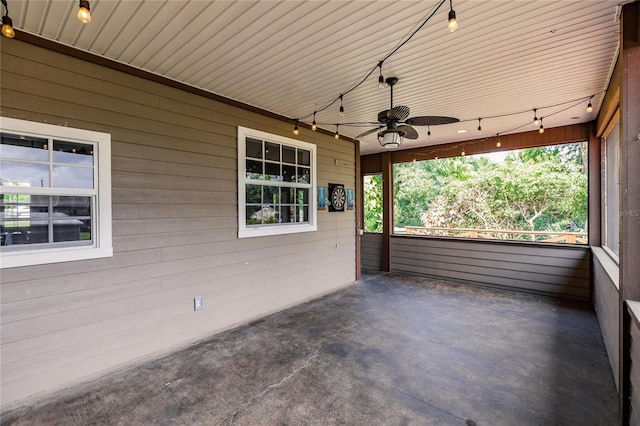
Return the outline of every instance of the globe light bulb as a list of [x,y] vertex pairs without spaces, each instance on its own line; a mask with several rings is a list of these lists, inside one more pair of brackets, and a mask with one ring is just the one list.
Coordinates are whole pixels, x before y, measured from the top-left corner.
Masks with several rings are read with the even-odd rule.
[[15,31],[14,31],[11,18],[7,15],[2,16],[2,35],[8,38],[14,38],[15,36]]
[[89,2],[86,0],[80,0],[80,5],[77,16],[78,20],[84,24],[87,24],[91,22],[91,18]]
[[450,32],[455,32],[458,28],[458,23],[456,17],[455,11],[453,9],[449,11],[448,20],[448,28]]

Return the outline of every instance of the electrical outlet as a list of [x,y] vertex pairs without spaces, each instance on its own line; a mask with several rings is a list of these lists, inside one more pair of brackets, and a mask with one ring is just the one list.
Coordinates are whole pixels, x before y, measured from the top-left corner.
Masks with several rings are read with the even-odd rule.
[[197,311],[202,309],[203,307],[203,297],[201,296],[196,296],[194,299],[194,310]]

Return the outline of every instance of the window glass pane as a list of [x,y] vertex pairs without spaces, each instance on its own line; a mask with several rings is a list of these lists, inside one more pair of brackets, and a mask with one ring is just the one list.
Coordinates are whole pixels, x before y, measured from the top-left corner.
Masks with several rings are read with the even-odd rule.
[[282,187],[281,190],[281,204],[293,204],[294,202],[293,196],[292,194],[294,193],[295,189],[287,187]]
[[298,167],[297,182],[300,183],[310,183],[310,168],[304,167]]
[[270,186],[265,186],[263,189],[263,193],[264,197],[263,202],[265,203],[269,203],[278,204],[279,202],[279,189],[278,187]]
[[586,156],[587,143],[566,144],[500,152],[495,153],[398,164],[394,165],[394,233],[488,239],[575,244],[587,244],[587,168],[583,161]]
[[262,186],[258,185],[246,185],[245,196],[245,200],[247,204],[262,204],[261,194],[262,196]]
[[262,151],[262,141],[250,138],[246,138],[246,157],[261,159],[263,158]]
[[80,188],[89,189],[94,187],[93,178],[93,168],[66,166],[54,166],[53,171],[53,177],[54,187],[59,188]]
[[309,190],[307,189],[297,189],[297,193],[296,202],[298,204],[304,204],[308,205],[309,203]]
[[94,164],[93,155],[94,149],[92,145],[66,142],[54,141],[53,150],[53,159],[54,163],[62,163],[80,165],[88,165],[90,166]]
[[294,166],[284,165],[282,166],[283,180],[285,182],[295,182],[296,180],[296,167]]
[[297,209],[297,222],[308,222],[309,220],[309,210],[307,206],[298,206]]
[[91,197],[80,197],[63,196],[59,197],[51,197],[53,210],[52,216],[53,234],[53,238],[54,242],[70,241],[84,241],[91,242],[92,237],[91,220]]
[[282,223],[290,223],[295,222],[295,207],[293,206],[281,206],[280,211],[281,224]]
[[[91,219],[92,209],[92,197],[60,196],[49,196],[21,194],[3,194],[0,206],[0,233],[2,237],[2,245],[35,244],[45,244],[54,242],[85,241],[90,244],[92,240],[92,223]],[[50,238],[50,224],[52,233]]]
[[279,223],[279,211],[276,205],[268,205],[267,206],[263,206],[261,212],[262,216],[262,220],[264,224],[270,224]]
[[0,163],[0,186],[15,186],[38,187],[50,187],[49,176],[49,166],[45,164],[24,163],[22,162],[1,160]]
[[277,181],[281,181],[282,177],[280,173],[280,164],[276,163],[265,163],[265,179],[268,180]]
[[47,148],[48,140],[41,138],[13,135],[2,133],[1,138],[0,155],[4,158],[28,160],[33,161],[48,161],[49,155]]
[[620,210],[619,205],[620,201],[619,178],[620,148],[620,130],[618,121],[607,136],[605,142],[605,194],[604,199],[606,212],[605,219],[605,245],[619,257],[619,232]]
[[261,224],[261,213],[260,215],[261,207],[259,206],[246,206],[246,224],[249,225],[254,225]]
[[278,162],[280,161],[280,145],[275,143],[265,142],[265,159]]
[[383,217],[382,206],[382,175],[378,174],[376,175],[363,176],[363,187],[364,193],[363,197],[364,209],[364,214],[365,218],[364,223],[364,229],[366,232],[377,233],[382,233],[382,221]]
[[298,148],[298,163],[299,165],[310,166],[311,162],[311,152],[307,150],[301,149]]
[[295,164],[296,162],[296,148],[284,146],[282,146],[282,157],[283,155],[282,161],[286,163]]
[[250,160],[246,160],[246,178],[253,179],[263,179],[263,163],[260,161]]

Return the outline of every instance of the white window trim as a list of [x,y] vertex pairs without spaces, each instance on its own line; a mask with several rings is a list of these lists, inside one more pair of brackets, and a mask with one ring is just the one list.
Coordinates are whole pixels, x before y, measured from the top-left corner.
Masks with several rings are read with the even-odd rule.
[[[238,126],[238,238],[243,238],[297,233],[306,232],[312,232],[317,230],[317,210],[316,206],[317,200],[317,183],[316,145],[294,139],[268,133],[244,127]],[[258,139],[301,148],[311,151],[311,185],[309,193],[309,223],[291,224],[275,224],[263,226],[255,226],[247,227],[245,218],[246,190],[245,192],[246,178],[246,147],[245,142],[247,137],[252,137]]]
[[0,128],[3,132],[20,134],[38,137],[67,139],[96,143],[97,190],[95,219],[96,227],[96,233],[93,244],[79,246],[38,248],[4,252],[0,252],[0,269],[44,264],[109,257],[113,256],[112,237],[111,188],[111,134],[22,120],[0,116]]

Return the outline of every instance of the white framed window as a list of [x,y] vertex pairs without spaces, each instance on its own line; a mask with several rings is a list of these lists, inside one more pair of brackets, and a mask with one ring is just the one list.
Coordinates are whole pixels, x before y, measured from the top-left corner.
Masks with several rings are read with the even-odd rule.
[[317,231],[316,187],[316,145],[239,126],[238,131],[238,238]]
[[601,187],[602,193],[602,209],[601,213],[604,218],[604,226],[602,232],[602,245],[605,250],[613,259],[617,263],[619,262],[620,234],[620,123],[619,119],[601,142],[604,146],[602,160],[604,173]]
[[111,197],[110,134],[9,118],[0,117],[0,267],[5,268],[61,262],[112,256],[111,209]]

